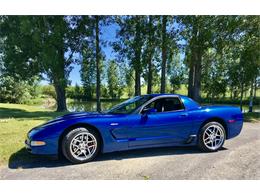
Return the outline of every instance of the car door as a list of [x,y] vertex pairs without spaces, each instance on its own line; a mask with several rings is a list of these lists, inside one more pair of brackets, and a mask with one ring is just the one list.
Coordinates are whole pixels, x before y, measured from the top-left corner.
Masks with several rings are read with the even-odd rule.
[[148,145],[156,145],[176,143],[181,143],[185,142],[188,138],[192,127],[192,123],[189,114],[185,109],[179,97],[176,96],[172,97],[164,97],[156,99],[145,106],[145,108],[149,107],[154,108],[158,111],[156,112],[145,115],[143,114],[136,114],[129,116],[128,120],[131,128],[128,131],[129,147],[143,146]]

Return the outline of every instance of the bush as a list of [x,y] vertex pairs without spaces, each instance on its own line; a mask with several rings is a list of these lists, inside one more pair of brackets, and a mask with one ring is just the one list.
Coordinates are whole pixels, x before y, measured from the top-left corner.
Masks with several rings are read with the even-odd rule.
[[43,87],[42,85],[41,92],[42,94],[46,96],[54,98],[56,101],[56,94],[54,86],[50,85],[44,85]]
[[30,102],[31,99],[36,95],[35,90],[35,85],[31,85],[26,81],[21,81],[17,80],[10,76],[6,76],[2,75],[0,78],[0,101],[4,103],[19,103],[24,104]]

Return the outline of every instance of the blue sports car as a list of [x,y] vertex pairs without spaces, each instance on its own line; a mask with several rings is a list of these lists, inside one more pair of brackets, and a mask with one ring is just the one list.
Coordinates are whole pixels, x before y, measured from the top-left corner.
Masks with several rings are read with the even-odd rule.
[[93,160],[99,153],[103,153],[141,148],[173,146],[184,146],[197,145],[202,151],[211,152],[216,151],[222,147],[226,139],[230,139],[238,135],[241,131],[243,123],[243,116],[239,108],[231,106],[201,106],[191,99],[185,96],[173,94],[153,94],[147,95],[137,96],[125,101],[105,112],[96,113],[82,112],[68,114],[50,121],[29,131],[25,142],[27,150],[33,154],[37,154],[56,155],[61,154],[74,163],[81,163]]

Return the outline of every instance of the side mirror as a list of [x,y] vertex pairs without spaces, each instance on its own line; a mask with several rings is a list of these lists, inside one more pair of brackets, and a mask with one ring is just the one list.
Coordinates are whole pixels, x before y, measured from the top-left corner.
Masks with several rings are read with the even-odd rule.
[[148,116],[146,115],[157,112],[157,109],[153,108],[144,108],[142,111],[142,115],[144,116]]

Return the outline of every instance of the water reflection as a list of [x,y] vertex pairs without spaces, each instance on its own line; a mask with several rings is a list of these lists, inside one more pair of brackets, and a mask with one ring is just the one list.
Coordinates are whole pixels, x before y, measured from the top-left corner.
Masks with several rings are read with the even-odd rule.
[[[67,104],[68,108],[69,111],[74,112],[78,112],[85,111],[92,112],[96,111],[96,102],[94,101],[74,101]],[[107,101],[101,102],[101,110],[103,111],[107,110],[123,101],[124,100],[118,100],[114,101]]]

